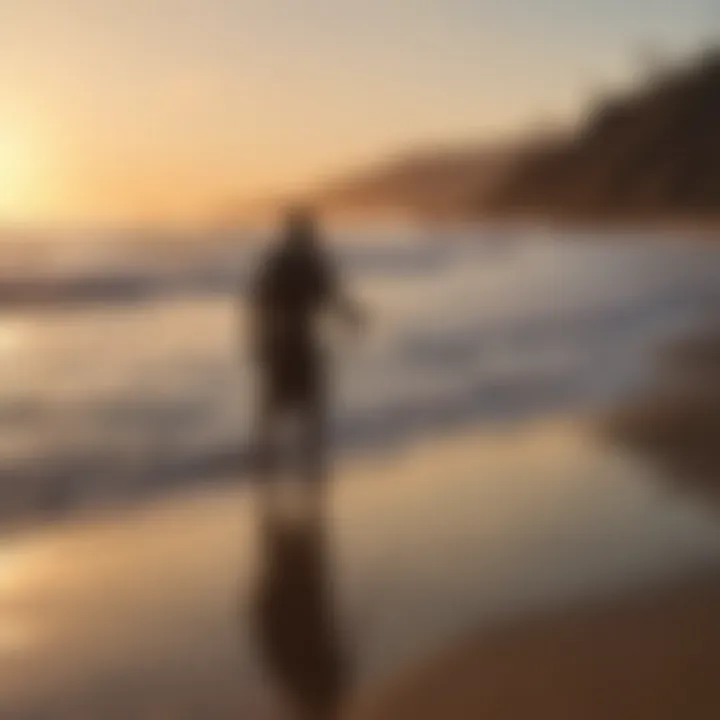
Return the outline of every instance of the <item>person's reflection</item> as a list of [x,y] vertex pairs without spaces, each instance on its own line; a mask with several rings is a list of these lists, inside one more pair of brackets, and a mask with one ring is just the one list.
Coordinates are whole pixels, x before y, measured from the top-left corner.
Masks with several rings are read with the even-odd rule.
[[332,579],[328,557],[327,532],[318,495],[313,493],[299,514],[287,515],[274,505],[274,497],[263,503],[260,527],[261,562],[262,566],[254,604],[254,624],[261,656],[267,668],[281,687],[286,700],[297,717],[303,720],[331,720],[337,717],[348,683],[348,669],[337,630],[334,609]]

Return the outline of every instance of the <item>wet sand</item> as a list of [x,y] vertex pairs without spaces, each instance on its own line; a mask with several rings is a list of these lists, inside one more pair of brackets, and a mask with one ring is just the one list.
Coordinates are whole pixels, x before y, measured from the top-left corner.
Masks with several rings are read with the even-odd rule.
[[680,491],[701,496],[714,503],[720,502],[720,329],[705,334],[692,337],[670,346],[661,358],[661,368],[655,387],[609,416],[604,424],[608,436],[658,465],[665,473],[668,481]]
[[[473,638],[392,684],[356,716],[367,720],[480,718],[498,720],[575,718],[585,720],[674,720],[681,718],[700,720],[720,717],[720,685],[716,682],[720,661],[720,565],[714,564],[706,571],[676,582],[662,583],[604,603],[543,615],[493,631],[478,630]],[[601,429],[609,437],[656,466],[666,491],[714,506],[720,499],[720,333],[714,332],[678,344],[663,355],[657,385],[605,418]]]
[[668,588],[653,590],[602,606],[536,618],[504,630],[479,634],[474,640],[390,687],[375,706],[352,715],[365,720],[439,720],[479,718],[486,720],[556,720],[560,718],[588,720],[709,720],[720,717],[720,684],[716,681],[720,662],[720,571]]
[[[486,633],[541,612],[555,612],[686,576],[720,561],[720,529],[705,505],[664,492],[651,469],[600,442],[578,418],[557,419],[524,427],[479,431],[339,468],[327,509],[328,565],[312,542],[293,556],[291,573],[278,571],[277,553],[258,544],[254,503],[247,487],[166,500],[140,509],[116,511],[7,538],[0,548],[0,716],[14,720],[132,720],[149,717],[265,720],[292,717],[282,713],[285,682],[295,686],[316,681],[298,661],[298,641],[317,644],[304,657],[326,663],[336,645],[347,659],[346,707],[362,707],[396,679],[484,627]],[[476,675],[454,673],[452,678],[478,684]],[[518,633],[532,644],[532,630]],[[502,665],[493,654],[490,659],[500,673]]]

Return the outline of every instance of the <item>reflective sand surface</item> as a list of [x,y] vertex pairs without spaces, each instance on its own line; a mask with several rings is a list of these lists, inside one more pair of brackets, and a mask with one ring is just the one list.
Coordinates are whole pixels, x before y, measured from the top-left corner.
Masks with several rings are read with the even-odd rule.
[[[676,495],[647,466],[598,444],[580,422],[560,419],[520,429],[475,433],[339,468],[328,507],[332,602],[341,642],[349,657],[354,697],[372,692],[380,682],[451,644],[454,638],[481,625],[540,606],[576,601],[680,574],[720,558],[720,529],[710,512],[693,499]],[[263,559],[257,539],[254,499],[248,487],[178,497],[138,509],[6,537],[0,551],[0,716],[13,718],[200,717],[274,716],[281,698],[274,673],[261,661],[252,605]]]

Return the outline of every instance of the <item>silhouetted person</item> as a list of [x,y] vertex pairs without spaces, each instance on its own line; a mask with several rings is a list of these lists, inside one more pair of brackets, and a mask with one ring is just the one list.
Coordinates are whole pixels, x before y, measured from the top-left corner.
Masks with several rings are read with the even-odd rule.
[[319,335],[319,321],[324,311],[333,309],[354,325],[360,320],[356,308],[346,300],[331,262],[321,245],[313,215],[308,209],[297,208],[287,214],[283,237],[262,266],[252,290],[253,338],[259,369],[259,412],[257,434],[260,468],[265,475],[271,474],[278,455],[277,441],[278,431],[283,420],[292,415],[298,420],[302,439],[303,475],[305,479],[319,481],[323,479],[327,393],[327,372]]

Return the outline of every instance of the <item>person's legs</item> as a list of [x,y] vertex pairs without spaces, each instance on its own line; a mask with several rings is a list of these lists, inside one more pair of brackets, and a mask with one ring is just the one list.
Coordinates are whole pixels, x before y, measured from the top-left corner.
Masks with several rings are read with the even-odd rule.
[[261,525],[273,525],[283,513],[281,473],[281,436],[282,424],[288,409],[274,387],[269,385],[264,388],[264,392],[258,405],[255,440],[255,488]]
[[278,440],[278,428],[281,412],[273,394],[267,386],[261,389],[261,395],[257,405],[253,445],[254,467],[256,477],[263,481],[267,481],[273,476],[277,466]]
[[318,378],[318,381],[314,383],[303,404],[301,421],[302,443],[302,465],[303,480],[313,485],[316,490],[320,491],[326,479],[327,469],[327,404],[322,378]]

